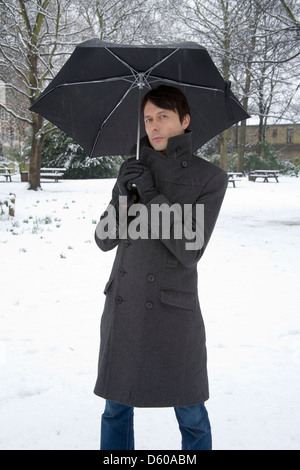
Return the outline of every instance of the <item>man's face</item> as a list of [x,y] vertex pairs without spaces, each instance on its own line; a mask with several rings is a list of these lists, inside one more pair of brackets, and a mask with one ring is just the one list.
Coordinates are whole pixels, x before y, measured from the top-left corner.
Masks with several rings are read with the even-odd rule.
[[155,150],[163,153],[167,150],[168,138],[183,134],[188,127],[190,122],[190,116],[186,115],[181,124],[178,112],[157,107],[157,106],[150,101],[147,101],[144,110],[144,117],[145,127],[150,143]]

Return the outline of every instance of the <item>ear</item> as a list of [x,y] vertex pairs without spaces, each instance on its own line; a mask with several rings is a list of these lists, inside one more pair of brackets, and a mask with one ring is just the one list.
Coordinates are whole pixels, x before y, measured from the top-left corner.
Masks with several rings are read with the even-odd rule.
[[190,124],[190,115],[187,114],[184,118],[182,122],[182,126],[184,130],[186,130]]

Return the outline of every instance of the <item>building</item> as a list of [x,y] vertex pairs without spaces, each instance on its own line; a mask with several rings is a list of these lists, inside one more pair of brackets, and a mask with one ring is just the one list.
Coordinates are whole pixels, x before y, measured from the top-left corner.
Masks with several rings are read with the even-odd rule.
[[[281,158],[292,161],[295,157],[300,157],[300,124],[273,124],[268,126],[266,132],[266,141],[271,144]],[[246,141],[247,151],[257,151],[259,125],[248,125],[246,132]]]
[[[0,156],[5,148],[12,147],[20,147],[20,146],[24,139],[20,134],[20,129],[19,129],[17,121],[13,118],[11,114],[6,111],[6,109],[0,106]],[[5,83],[0,80],[0,103],[6,106],[7,104],[6,88]]]

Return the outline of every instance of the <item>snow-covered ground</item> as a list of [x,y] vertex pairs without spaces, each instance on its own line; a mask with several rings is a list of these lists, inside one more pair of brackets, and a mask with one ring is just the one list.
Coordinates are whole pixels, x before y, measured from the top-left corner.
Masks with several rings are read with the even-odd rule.
[[[16,217],[10,218],[5,207],[5,215],[0,216],[0,374],[1,378],[0,401],[0,449],[58,449],[67,450],[99,448],[100,419],[105,402],[93,394],[97,366],[99,339],[99,325],[104,299],[102,292],[110,271],[115,252],[102,253],[94,242],[95,225],[109,198],[114,180],[93,180],[54,182],[44,182],[42,191],[32,192],[16,177],[12,183],[0,182],[0,201],[13,191],[16,195]],[[300,178],[281,177],[279,183],[250,182],[245,178],[228,190],[216,228],[206,252],[199,265],[199,292],[207,333],[211,398],[207,403],[212,426],[215,450],[279,449],[290,450],[300,448],[300,286],[299,282],[300,208]],[[173,408],[158,409],[135,409],[135,431],[136,449],[180,449],[180,436]]]

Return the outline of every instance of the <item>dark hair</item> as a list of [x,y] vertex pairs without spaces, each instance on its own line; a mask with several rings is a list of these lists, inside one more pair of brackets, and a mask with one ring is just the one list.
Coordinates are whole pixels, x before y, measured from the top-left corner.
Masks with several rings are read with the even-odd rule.
[[150,101],[155,105],[163,109],[166,109],[178,112],[180,121],[182,123],[185,116],[190,114],[190,108],[186,96],[182,93],[180,89],[170,86],[162,85],[154,89],[150,90],[144,97],[141,106],[142,113],[144,113],[144,109],[148,101]]

